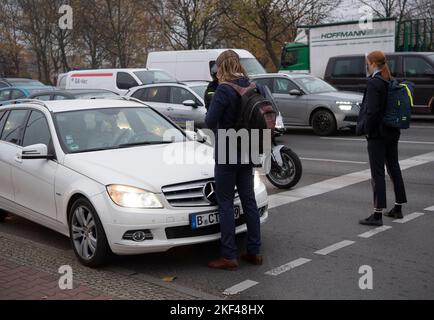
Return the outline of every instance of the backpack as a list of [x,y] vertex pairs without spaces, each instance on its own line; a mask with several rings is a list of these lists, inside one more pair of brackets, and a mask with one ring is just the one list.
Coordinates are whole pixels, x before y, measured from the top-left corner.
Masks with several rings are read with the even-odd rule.
[[388,83],[388,91],[387,102],[383,118],[383,122],[385,126],[403,129],[408,129],[410,125],[412,110],[414,105],[413,100],[414,88],[414,84],[410,82],[403,82],[399,83],[396,79],[394,79],[387,81],[381,77],[378,77]]
[[272,103],[259,93],[257,86],[253,83],[245,88],[229,82],[224,82],[220,84],[230,85],[241,97],[241,108],[236,125],[236,129],[245,129],[249,130],[253,129],[257,129],[261,130],[270,129],[273,135],[274,132],[277,114],[273,107]]

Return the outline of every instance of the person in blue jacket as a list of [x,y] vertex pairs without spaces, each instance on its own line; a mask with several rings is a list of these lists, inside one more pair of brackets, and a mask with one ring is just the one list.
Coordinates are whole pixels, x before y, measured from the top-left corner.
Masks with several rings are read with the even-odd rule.
[[229,85],[223,83],[230,82],[242,87],[248,87],[250,83],[246,72],[240,62],[238,54],[232,50],[225,50],[216,61],[219,85],[214,95],[205,120],[207,127],[214,131],[216,140],[215,145],[215,168],[216,196],[219,209],[219,216],[221,232],[221,257],[208,263],[209,268],[236,270],[239,266],[235,236],[234,199],[236,185],[246,220],[248,232],[247,252],[240,257],[244,260],[255,265],[262,264],[263,259],[260,253],[261,240],[260,229],[260,216],[255,197],[254,188],[254,171],[252,164],[243,162],[238,148],[227,149],[228,152],[236,152],[236,164],[229,164],[229,153],[223,163],[219,163],[219,152],[224,152],[219,147],[217,130],[235,129],[241,106],[241,96]]
[[380,51],[372,51],[366,58],[368,80],[362,103],[356,130],[358,135],[365,135],[367,140],[368,146],[369,161],[371,170],[373,194],[374,200],[374,213],[366,219],[360,220],[360,223],[364,225],[379,226],[383,225],[382,217],[383,213],[383,209],[387,208],[386,198],[385,165],[393,183],[396,202],[394,208],[385,214],[385,216],[398,219],[403,218],[402,211],[402,205],[407,202],[406,193],[398,158],[398,144],[400,136],[400,129],[389,127],[383,124],[383,119],[387,102],[388,90],[388,83],[391,79],[391,74],[384,53]]

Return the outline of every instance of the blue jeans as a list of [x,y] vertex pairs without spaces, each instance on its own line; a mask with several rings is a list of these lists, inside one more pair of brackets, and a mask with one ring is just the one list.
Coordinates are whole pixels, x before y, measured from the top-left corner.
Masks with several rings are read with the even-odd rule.
[[215,169],[216,191],[216,195],[219,208],[221,235],[221,254],[223,258],[230,259],[237,259],[237,249],[235,241],[235,229],[234,208],[235,186],[237,186],[238,193],[242,204],[242,208],[245,216],[248,233],[247,253],[255,255],[259,254],[261,245],[260,226],[260,216],[255,197],[254,188],[254,178],[252,165],[240,164],[224,164],[222,165],[216,164]]

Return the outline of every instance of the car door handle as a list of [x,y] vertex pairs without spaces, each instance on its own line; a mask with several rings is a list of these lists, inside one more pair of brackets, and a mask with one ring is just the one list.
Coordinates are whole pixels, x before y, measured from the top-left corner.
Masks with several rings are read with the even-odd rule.
[[14,161],[18,163],[22,163],[23,161],[21,155],[22,154],[17,153],[15,156]]
[[172,107],[168,107],[167,110],[169,111],[173,111],[175,109]]

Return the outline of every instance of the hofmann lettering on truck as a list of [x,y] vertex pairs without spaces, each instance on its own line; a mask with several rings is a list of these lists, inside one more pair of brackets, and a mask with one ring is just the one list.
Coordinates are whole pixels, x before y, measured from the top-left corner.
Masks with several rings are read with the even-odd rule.
[[372,24],[373,29],[361,29],[360,23],[355,23],[347,25],[326,26],[310,29],[310,72],[316,76],[323,77],[329,58],[334,56],[347,54],[362,53],[367,53],[374,50],[381,50],[385,52],[395,52],[395,20],[388,21],[377,21]]

